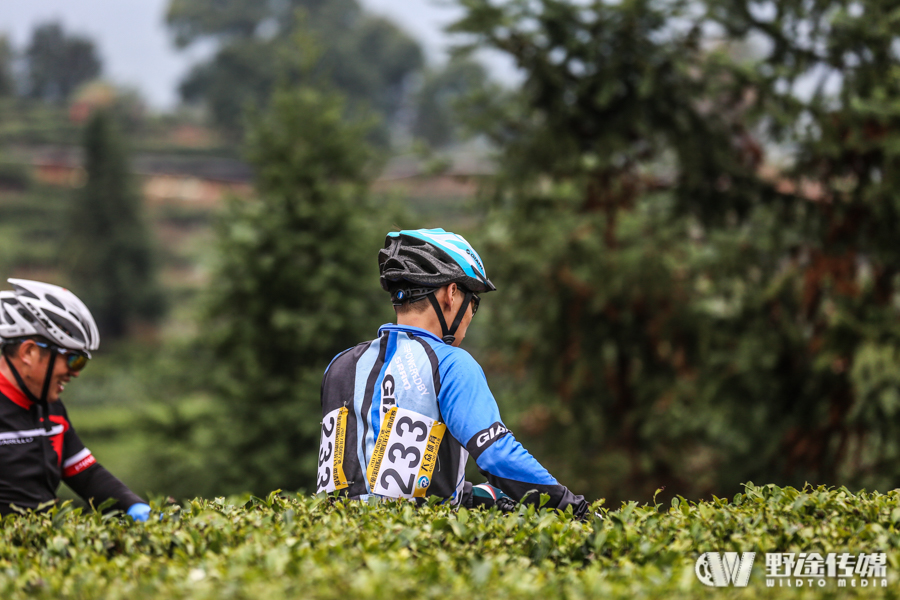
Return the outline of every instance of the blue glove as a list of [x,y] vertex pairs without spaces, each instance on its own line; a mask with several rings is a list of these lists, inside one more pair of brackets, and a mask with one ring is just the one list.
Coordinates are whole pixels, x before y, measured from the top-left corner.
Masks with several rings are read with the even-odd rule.
[[148,504],[138,503],[129,507],[126,514],[131,517],[137,522],[143,522],[148,520],[150,514],[151,508]]

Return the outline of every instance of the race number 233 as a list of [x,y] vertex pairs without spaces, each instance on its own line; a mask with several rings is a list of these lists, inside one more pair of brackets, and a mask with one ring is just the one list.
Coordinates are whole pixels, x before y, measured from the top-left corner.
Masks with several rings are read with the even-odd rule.
[[333,410],[325,415],[322,424],[322,431],[318,461],[317,493],[324,492],[328,493],[348,487],[348,483],[343,470],[343,461],[345,446],[348,409],[344,407]]
[[371,493],[392,498],[409,498],[424,497],[430,484],[437,461],[437,453],[447,426],[413,411],[396,407],[389,408],[383,419],[380,432],[367,468],[367,475]]

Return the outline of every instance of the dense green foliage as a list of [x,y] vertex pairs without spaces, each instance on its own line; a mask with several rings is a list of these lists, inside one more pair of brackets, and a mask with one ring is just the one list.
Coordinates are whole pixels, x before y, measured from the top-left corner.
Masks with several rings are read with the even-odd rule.
[[572,488],[620,498],[643,495],[664,484],[670,494],[728,493],[750,478],[787,483],[843,483],[889,489],[896,484],[898,445],[898,258],[895,237],[900,216],[897,142],[900,75],[895,6],[888,2],[777,2],[765,8],[744,0],[590,2],[461,0],[467,14],[454,29],[474,36],[473,48],[495,48],[513,58],[526,76],[520,93],[487,106],[480,119],[499,148],[502,171],[492,191],[483,253],[497,287],[494,338],[507,352],[508,371],[516,378],[511,398],[533,404],[518,420],[517,432],[556,457],[553,470]]
[[[56,507],[42,515],[6,517],[0,524],[0,594],[10,600],[42,598],[160,598],[181,599],[332,598],[429,598],[470,597],[555,599],[560,598],[833,597],[853,595],[896,596],[897,570],[900,566],[900,512],[897,494],[852,494],[845,489],[748,487],[731,502],[723,499],[697,503],[677,501],[670,507],[629,504],[604,513],[605,519],[580,522],[568,515],[521,505],[513,514],[432,506],[417,509],[406,502],[373,504],[271,494],[266,498],[194,500],[179,506],[164,506],[162,519],[136,524],[125,518]],[[694,560],[706,551],[887,553],[889,588],[837,588],[834,578],[823,589],[766,588],[764,555],[757,554],[748,588],[706,588],[694,577]]]
[[172,452],[166,476],[166,490],[243,491],[262,493],[275,487],[297,489],[313,485],[320,428],[319,390],[322,375],[330,360],[339,352],[374,336],[377,326],[390,318],[390,307],[379,288],[376,254],[387,226],[367,197],[366,186],[373,155],[365,140],[367,123],[347,121],[340,96],[306,87],[276,92],[269,110],[255,118],[248,140],[248,157],[256,168],[256,199],[232,199],[221,219],[217,230],[217,262],[208,292],[199,356],[191,357],[208,368],[207,385],[216,398],[215,412],[207,418],[193,419],[194,432],[171,431],[165,446]]
[[175,35],[176,43],[183,47],[200,40],[214,40],[219,48],[210,61],[196,65],[180,86],[184,100],[204,103],[209,109],[216,124],[230,132],[242,131],[244,111],[248,106],[265,106],[281,78],[296,83],[306,74],[292,69],[298,60],[309,60],[293,42],[293,36],[299,32],[313,32],[323,49],[317,68],[321,78],[344,93],[353,105],[365,104],[389,120],[399,108],[409,76],[422,67],[422,54],[418,45],[390,21],[365,14],[355,0],[292,0],[288,1],[206,0],[171,0],[166,21]]
[[76,192],[67,223],[66,248],[63,263],[79,296],[90,308],[97,322],[102,337],[120,338],[127,333],[129,325],[137,319],[151,320],[163,313],[162,296],[155,282],[155,267],[150,237],[144,218],[141,201],[133,186],[127,160],[127,152],[112,115],[99,110],[93,115],[84,132],[85,168],[85,184]]

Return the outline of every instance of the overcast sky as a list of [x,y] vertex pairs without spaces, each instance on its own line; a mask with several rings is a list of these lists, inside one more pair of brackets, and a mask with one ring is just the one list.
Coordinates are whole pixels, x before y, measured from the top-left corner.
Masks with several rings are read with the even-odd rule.
[[[50,20],[60,20],[67,31],[88,35],[97,43],[104,65],[104,75],[113,81],[137,88],[152,107],[159,109],[169,108],[177,102],[177,84],[192,63],[204,56],[201,48],[175,51],[163,22],[168,0],[0,0],[0,32],[7,33],[17,50],[25,46],[35,25]],[[447,40],[441,29],[458,14],[457,10],[448,6],[446,0],[360,0],[361,4],[372,12],[387,16],[420,41],[431,61],[442,60]],[[490,60],[492,66],[501,72],[512,70],[495,60]]]

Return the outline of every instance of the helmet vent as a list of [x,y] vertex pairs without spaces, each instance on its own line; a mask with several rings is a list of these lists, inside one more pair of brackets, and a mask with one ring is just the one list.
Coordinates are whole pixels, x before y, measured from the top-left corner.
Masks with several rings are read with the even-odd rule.
[[28,322],[30,323],[34,323],[35,321],[34,317],[26,310],[22,309],[24,308],[19,308],[18,311],[21,316]]
[[80,332],[78,327],[71,321],[58,315],[49,312],[46,313],[47,317],[70,337],[81,343],[85,342],[84,338]]
[[17,292],[19,296],[23,296],[25,297],[34,299],[39,300],[39,297],[32,292],[28,290],[23,288],[19,288]]
[[0,302],[0,321],[3,321],[9,324],[15,324],[14,320],[7,310],[7,305],[11,305],[15,304],[15,300],[7,298],[3,298]]
[[66,310],[62,302],[54,296],[50,294],[45,294],[45,299],[52,304],[61,309]]

